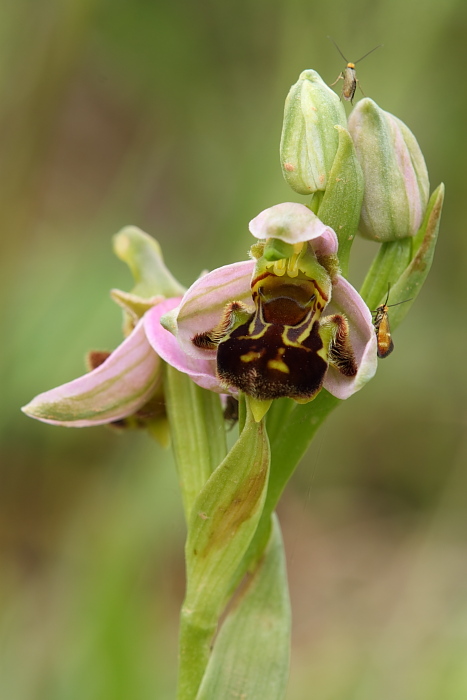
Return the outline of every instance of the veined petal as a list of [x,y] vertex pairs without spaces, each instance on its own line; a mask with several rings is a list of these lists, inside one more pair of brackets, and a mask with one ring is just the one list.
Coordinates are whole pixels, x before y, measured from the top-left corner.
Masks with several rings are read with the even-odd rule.
[[189,375],[194,382],[204,388],[220,393],[226,393],[225,388],[220,388],[216,373],[216,359],[206,359],[206,353],[200,359],[187,354],[179,344],[177,338],[164,328],[160,322],[161,316],[176,308],[181,298],[171,298],[154,307],[144,317],[146,335],[151,345],[158,355],[165,361],[176,369]]
[[359,294],[346,279],[338,275],[333,285],[332,298],[325,310],[325,314],[341,313],[347,317],[349,324],[350,340],[358,367],[358,373],[353,377],[345,377],[333,367],[329,366],[324,382],[324,387],[332,394],[340,399],[346,399],[361,388],[374,376],[377,366],[377,349],[376,336],[370,311]]
[[251,289],[250,284],[255,262],[249,260],[218,268],[197,280],[189,289],[181,300],[176,317],[176,337],[184,352],[198,359],[216,358],[216,350],[202,350],[193,345],[192,340],[195,335],[212,330],[219,322],[226,304],[232,301],[241,301],[252,306]]
[[144,405],[152,396],[161,380],[161,361],[147,340],[142,319],[128,338],[97,368],[81,377],[35,397],[29,404],[22,409],[27,415],[47,423],[71,427],[84,427],[112,422],[132,414]]
[[337,236],[334,231],[323,223],[308,207],[302,204],[286,202],[276,205],[265,210],[252,220],[249,225],[249,230],[258,239],[277,238],[289,244],[293,244],[321,239],[316,245],[312,243],[313,247],[317,253],[324,255],[337,254],[338,244]]

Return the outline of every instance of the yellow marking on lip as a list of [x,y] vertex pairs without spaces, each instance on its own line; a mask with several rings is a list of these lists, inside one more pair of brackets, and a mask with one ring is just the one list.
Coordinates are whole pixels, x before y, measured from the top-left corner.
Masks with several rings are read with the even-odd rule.
[[281,360],[280,360],[274,359],[276,360],[269,360],[266,366],[270,369],[276,370],[286,374],[290,373],[290,370],[286,363]]
[[240,356],[241,361],[246,363],[254,361],[260,359],[264,353],[264,350],[258,352],[254,351],[250,351],[247,353]]
[[321,311],[317,309],[313,312],[311,310],[309,315],[302,324],[303,329],[300,335],[294,340],[290,339],[288,336],[289,331],[293,331],[294,327],[285,325],[284,330],[281,335],[284,345],[292,347],[300,347],[309,352],[309,348],[303,347],[304,342],[310,335],[314,325],[315,321],[319,319],[321,315]]
[[277,354],[276,358],[268,361],[267,366],[270,369],[274,369],[278,371],[282,372],[286,374],[290,373],[290,370],[286,363],[280,358],[285,354],[286,350],[285,348],[279,348]]

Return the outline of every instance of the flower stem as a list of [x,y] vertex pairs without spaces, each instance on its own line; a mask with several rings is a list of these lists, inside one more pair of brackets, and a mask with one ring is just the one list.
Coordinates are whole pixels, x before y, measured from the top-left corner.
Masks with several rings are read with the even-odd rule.
[[192,382],[189,376],[176,370],[169,365],[164,366],[164,386],[167,412],[169,420],[175,457],[181,488],[186,519],[188,520],[194,502],[212,472],[226,455],[226,444],[223,414],[219,395],[201,388]]
[[212,640],[217,627],[217,621],[206,626],[201,623],[199,619],[194,618],[192,612],[184,606],[181,611],[179,636],[180,640],[179,647],[179,671],[177,700],[194,700],[201,682],[210,657]]

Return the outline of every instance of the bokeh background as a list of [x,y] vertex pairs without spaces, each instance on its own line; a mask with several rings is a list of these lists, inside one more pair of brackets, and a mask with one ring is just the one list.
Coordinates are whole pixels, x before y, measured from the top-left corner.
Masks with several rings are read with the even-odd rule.
[[[464,0],[365,0],[317,2],[310,0],[158,0],[18,0],[0,5],[0,201],[2,320],[0,519],[0,697],[9,700],[170,700],[174,693],[177,644],[177,613],[183,594],[183,520],[172,458],[142,433],[117,434],[105,428],[67,430],[36,423],[18,411],[35,394],[81,374],[87,348],[111,349],[121,341],[121,311],[108,299],[110,287],[131,288],[129,272],[111,253],[111,236],[127,223],[136,224],[159,239],[170,269],[187,286],[202,270],[244,258],[250,244],[247,222],[262,209],[280,201],[302,201],[282,181],[278,157],[283,101],[302,69],[315,67],[329,84],[345,66],[327,36],[331,34],[351,61],[380,43],[385,45],[358,66],[363,92],[405,121],[417,136],[428,165],[432,188],[445,181],[447,196],[435,264],[422,293],[395,337],[396,349],[367,388],[340,407],[324,426],[285,494],[279,511],[286,543],[294,619],[292,668],[288,700],[465,700],[467,693],[467,484],[465,329],[466,228],[465,223],[465,69],[467,6]],[[358,287],[377,246],[361,240],[354,246],[351,279]]]

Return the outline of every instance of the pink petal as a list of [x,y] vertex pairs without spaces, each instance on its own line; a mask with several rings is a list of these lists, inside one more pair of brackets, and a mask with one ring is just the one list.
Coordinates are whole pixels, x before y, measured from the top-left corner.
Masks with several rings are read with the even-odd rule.
[[[416,233],[421,224],[428,201],[430,188],[422,186],[429,181],[424,160],[415,138],[403,122],[391,114],[386,112],[394,141],[394,155],[406,188],[407,196],[408,211],[410,218],[410,226],[411,236]],[[420,182],[415,165],[418,161],[423,167],[425,177]],[[415,142],[411,150],[405,139],[409,138]],[[420,159],[416,157],[419,153]]]
[[368,381],[374,376],[377,366],[377,357],[376,336],[370,311],[358,293],[346,279],[339,275],[333,287],[331,303],[325,308],[325,314],[341,313],[347,317],[350,329],[350,338],[358,366],[358,371],[356,377],[345,377],[333,367],[329,367],[323,386],[332,394],[340,399],[346,399],[361,388]]
[[161,379],[161,362],[146,338],[142,319],[130,335],[99,367],[79,378],[37,396],[26,406],[22,409],[27,415],[50,424],[72,427],[85,427],[112,422],[132,414],[144,405],[154,393]]
[[188,374],[195,383],[204,388],[220,393],[225,393],[226,389],[220,387],[216,375],[216,359],[206,359],[206,354],[200,359],[186,354],[178,342],[177,338],[160,324],[160,317],[175,308],[180,303],[180,298],[172,298],[166,300],[147,312],[144,318],[146,334],[151,346],[162,359],[180,371]]
[[196,281],[185,294],[179,306],[176,316],[176,337],[184,352],[198,359],[215,358],[217,350],[202,350],[193,346],[192,339],[196,334],[212,330],[220,321],[226,304],[232,301],[242,301],[248,305],[252,304],[250,284],[255,262],[250,260],[217,268]]
[[302,204],[286,202],[276,205],[265,210],[252,220],[249,225],[249,230],[258,239],[277,238],[287,243],[293,244],[321,239],[316,245],[312,244],[315,250],[323,254],[336,254],[338,247],[338,241],[335,232],[321,221],[309,208]]

